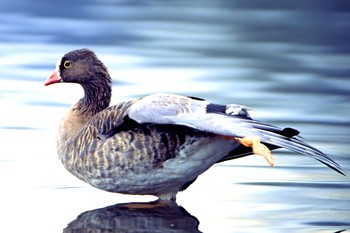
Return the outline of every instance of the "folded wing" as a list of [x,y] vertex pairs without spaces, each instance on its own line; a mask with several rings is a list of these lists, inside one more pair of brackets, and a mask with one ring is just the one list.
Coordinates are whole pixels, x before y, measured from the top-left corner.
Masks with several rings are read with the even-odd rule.
[[291,128],[281,129],[272,125],[266,124],[252,119],[249,113],[250,109],[244,106],[232,104],[228,105],[221,105],[213,104],[205,100],[196,98],[169,94],[155,94],[140,99],[131,106],[126,113],[129,117],[139,123],[174,124],[188,126],[199,130],[222,135],[240,138],[247,137],[259,137],[262,142],[271,146],[288,149],[295,152],[311,157],[323,163],[339,173],[344,174],[339,165],[322,152],[308,144],[302,137],[298,136],[299,132]]

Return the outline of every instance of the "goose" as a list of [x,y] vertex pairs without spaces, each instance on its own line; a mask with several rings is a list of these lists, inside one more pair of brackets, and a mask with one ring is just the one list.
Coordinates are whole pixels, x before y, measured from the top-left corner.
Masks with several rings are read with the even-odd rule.
[[81,85],[84,91],[84,96],[66,112],[59,126],[57,142],[57,150],[58,156],[64,167],[76,177],[99,189],[111,192],[140,195],[155,195],[161,200],[174,200],[177,193],[189,187],[197,178],[201,174],[217,163],[255,154],[263,156],[270,166],[275,166],[271,151],[278,148],[284,148],[314,158],[339,173],[345,175],[341,167],[324,153],[310,145],[300,136],[298,130],[291,128],[281,128],[253,119],[250,108],[236,104],[216,104],[200,98],[163,93],[158,93],[110,106],[112,90],[112,80],[106,67],[90,49],[83,48],[71,51],[64,55],[58,62],[54,71],[44,83],[45,86],[60,83],[76,83]]

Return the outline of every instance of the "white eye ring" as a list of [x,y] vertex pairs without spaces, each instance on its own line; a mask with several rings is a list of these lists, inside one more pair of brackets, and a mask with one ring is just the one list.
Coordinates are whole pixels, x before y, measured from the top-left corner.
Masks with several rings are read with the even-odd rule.
[[67,60],[68,61],[65,61],[63,65],[65,69],[66,68],[70,68],[72,64],[71,63],[71,62]]

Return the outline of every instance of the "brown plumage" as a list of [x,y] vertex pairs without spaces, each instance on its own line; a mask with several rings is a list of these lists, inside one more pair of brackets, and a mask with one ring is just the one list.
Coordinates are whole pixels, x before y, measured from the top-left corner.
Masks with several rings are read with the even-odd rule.
[[335,170],[343,174],[339,165],[318,150],[310,146],[298,135],[298,131],[290,128],[282,129],[253,120],[249,114],[249,108],[235,104],[225,105],[212,104],[202,99],[168,94],[157,94],[138,99],[125,102],[109,107],[111,96],[111,88],[112,82],[107,69],[91,50],[85,49],[70,51],[57,63],[56,69],[50,77],[46,80],[45,85],[61,82],[80,84],[84,90],[84,97],[68,110],[61,122],[59,129],[57,145],[58,156],[66,169],[80,179],[97,188],[109,191],[130,194],[148,194],[155,195],[163,199],[175,198],[177,192],[185,189],[202,173],[216,163],[237,158],[255,153],[263,155],[272,166],[273,162],[270,150],[282,147],[313,157]]

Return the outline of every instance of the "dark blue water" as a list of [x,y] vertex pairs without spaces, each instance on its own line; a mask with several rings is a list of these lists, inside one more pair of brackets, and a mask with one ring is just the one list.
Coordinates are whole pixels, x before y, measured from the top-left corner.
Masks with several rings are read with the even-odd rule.
[[76,85],[55,85],[43,88],[42,83],[54,68],[57,61],[63,54],[73,49],[87,47],[94,50],[109,68],[114,81],[114,103],[156,92],[168,92],[206,98],[214,102],[243,104],[252,107],[256,118],[283,127],[289,126],[299,129],[304,137],[313,145],[331,156],[350,175],[350,2],[345,0],[331,1],[322,0],[300,1],[163,1],[24,1],[16,0],[1,4],[0,13],[0,169],[1,195],[0,202],[1,232],[8,232],[86,232],[88,228],[93,232],[103,229],[115,232],[126,229],[133,233],[138,229],[147,229],[151,232],[260,232],[333,232],[345,229],[350,230],[350,179],[336,173],[314,160],[284,150],[274,151],[276,167],[270,169],[262,158],[254,156],[216,165],[201,176],[188,190],[179,194],[177,203],[163,208],[153,201],[153,197],[131,196],[108,193],[94,189],[67,173],[56,157],[55,146],[56,128],[66,109],[82,96],[82,90]]

